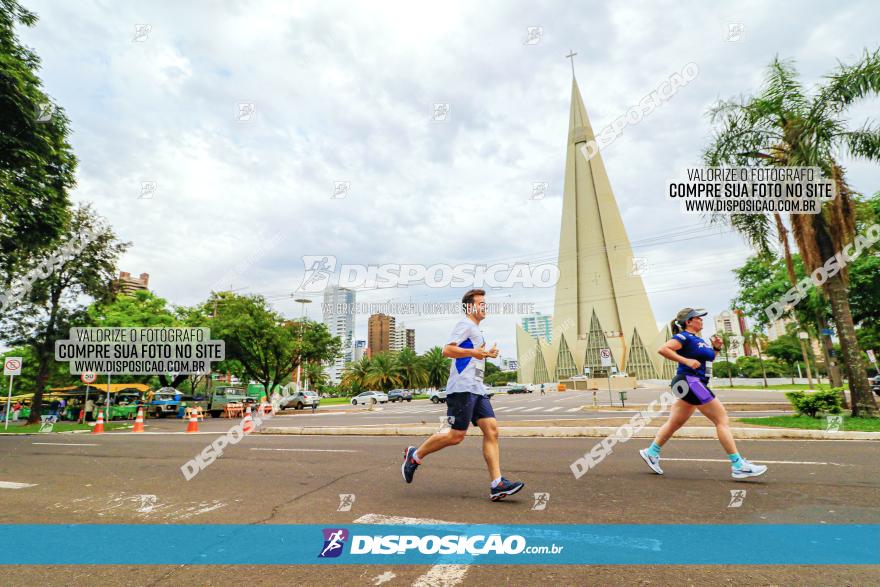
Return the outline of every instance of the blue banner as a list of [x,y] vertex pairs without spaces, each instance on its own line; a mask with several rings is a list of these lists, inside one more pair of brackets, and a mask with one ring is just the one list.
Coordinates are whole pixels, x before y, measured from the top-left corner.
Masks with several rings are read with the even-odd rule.
[[0,525],[0,540],[6,547],[0,551],[0,564],[148,564],[396,564],[539,564],[543,565],[600,564],[717,564],[788,565],[793,564],[880,565],[880,525],[779,525],[775,524],[711,525],[372,525],[368,524],[328,525],[60,525]]

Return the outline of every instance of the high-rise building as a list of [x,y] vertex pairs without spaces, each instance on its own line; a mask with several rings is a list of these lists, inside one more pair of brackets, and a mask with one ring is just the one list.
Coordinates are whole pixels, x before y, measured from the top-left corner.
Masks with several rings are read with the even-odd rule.
[[392,324],[390,340],[390,350],[395,351],[399,351],[406,347],[406,329],[404,324],[396,320]]
[[356,340],[354,344],[353,355],[353,361],[356,362],[362,360],[366,356],[367,346],[367,340]]
[[328,366],[327,373],[332,383],[338,383],[341,379],[344,366],[353,360],[353,336],[355,325],[355,307],[356,291],[346,288],[332,286],[324,289],[323,320],[331,335],[341,338],[342,344],[340,354]]
[[368,320],[368,352],[371,357],[379,353],[392,350],[392,345],[397,341],[394,341],[395,321],[395,317],[379,313],[371,315]]
[[556,285],[551,342],[542,337],[535,337],[517,325],[518,380],[522,383],[538,383],[562,380],[583,373],[586,366],[593,373],[612,371],[601,365],[601,349],[610,349],[612,366],[638,379],[672,378],[674,364],[654,352],[671,335],[666,328],[659,331],[640,275],[633,271],[635,261],[624,224],[576,80],[572,82],[558,260],[559,277]]
[[720,336],[723,332],[729,335],[729,347],[721,352],[719,358],[729,357],[733,361],[742,356],[749,356],[751,353],[751,346],[745,339],[744,333],[747,332],[747,328],[744,317],[741,311],[737,310],[725,310],[714,317],[716,334]]
[[129,295],[138,290],[144,290],[148,291],[149,275],[148,273],[141,273],[139,277],[132,277],[129,272],[120,272],[117,280],[115,280],[115,286],[117,290],[124,294]]
[[414,351],[415,351],[415,329],[406,329],[406,347]]
[[552,342],[552,316],[543,314],[539,312],[535,312],[522,318],[522,328],[531,336],[535,338],[543,338],[548,344]]

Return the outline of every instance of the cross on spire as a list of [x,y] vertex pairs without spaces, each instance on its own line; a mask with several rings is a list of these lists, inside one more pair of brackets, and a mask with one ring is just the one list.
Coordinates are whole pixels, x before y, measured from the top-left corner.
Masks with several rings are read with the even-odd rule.
[[574,56],[578,54],[570,49],[570,53],[565,57],[571,59],[572,72],[573,78],[575,77],[574,64]]

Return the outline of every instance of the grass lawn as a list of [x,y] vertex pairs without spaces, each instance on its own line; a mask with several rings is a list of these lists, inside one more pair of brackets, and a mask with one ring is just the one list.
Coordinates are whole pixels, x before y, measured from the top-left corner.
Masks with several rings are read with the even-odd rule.
[[[827,384],[815,384],[811,387],[806,384],[780,384],[770,385],[765,389],[780,391],[791,391],[812,389],[817,390],[828,390],[832,387]],[[762,383],[758,383],[753,385],[735,385],[731,387],[728,385],[718,385],[725,378],[713,378],[717,383],[711,387],[714,389],[764,389]],[[845,383],[844,388],[848,390],[848,387]]]
[[[40,433],[40,424],[35,424],[27,425],[20,423],[14,423],[10,422],[8,429],[4,430],[0,426],[0,432],[27,434],[33,434]],[[92,426],[70,422],[55,423],[51,432],[67,432],[79,430],[91,430]],[[108,423],[104,422],[105,430],[110,430],[117,429],[132,425],[132,422],[116,422]]]
[[[828,426],[826,417],[816,418],[800,415],[791,415],[789,416],[779,416],[752,418],[739,418],[738,421],[746,423],[775,427],[824,430]],[[857,431],[880,432],[880,418],[853,418],[845,414],[841,431]]]

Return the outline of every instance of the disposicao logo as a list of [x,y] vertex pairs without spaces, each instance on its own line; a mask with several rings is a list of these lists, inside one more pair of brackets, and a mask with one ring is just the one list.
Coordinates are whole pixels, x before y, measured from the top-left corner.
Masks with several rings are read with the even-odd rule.
[[322,529],[324,539],[322,551],[319,553],[318,558],[334,558],[340,556],[343,551],[345,542],[349,536],[348,530],[340,528]]

